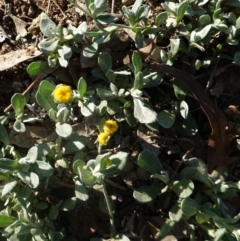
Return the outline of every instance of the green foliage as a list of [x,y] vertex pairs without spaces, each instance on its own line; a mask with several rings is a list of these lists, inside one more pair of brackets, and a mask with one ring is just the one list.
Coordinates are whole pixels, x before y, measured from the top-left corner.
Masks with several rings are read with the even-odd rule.
[[[50,79],[41,81],[35,95],[37,102],[48,117],[52,119],[55,125],[55,131],[50,140],[37,143],[25,153],[19,154],[11,144],[7,131],[4,126],[0,124],[1,132],[0,139],[3,143],[5,149],[4,156],[0,158],[0,167],[1,179],[3,183],[1,190],[1,195],[2,201],[5,201],[5,208],[0,216],[0,227],[5,228],[3,231],[3,236],[9,239],[20,240],[27,234],[28,239],[37,240],[61,240],[65,235],[64,230],[57,230],[55,225],[61,211],[68,211],[74,208],[77,198],[86,202],[89,198],[88,189],[97,186],[103,189],[105,201],[108,207],[107,211],[112,224],[112,209],[108,195],[106,194],[105,179],[122,171],[127,161],[127,153],[120,151],[113,154],[109,152],[101,155],[101,149],[95,159],[86,160],[83,154],[88,141],[87,136],[79,135],[71,122],[72,108],[77,103],[83,116],[93,115],[99,117],[104,116],[103,121],[107,120],[107,100],[101,101],[100,105],[96,107],[92,92],[88,90],[86,80],[80,77],[77,86],[78,90],[74,91],[74,100],[67,103],[61,103],[61,97],[57,102],[53,93],[57,88],[63,87],[62,91],[67,90],[61,85],[56,87]],[[41,202],[38,196],[38,192],[41,191],[40,185],[52,188],[58,188],[63,186],[69,186],[68,180],[61,180],[57,174],[56,166],[73,173],[69,178],[74,184],[74,196],[67,199],[60,200],[59,203],[53,205],[46,202]],[[23,121],[26,102],[26,98],[19,94],[15,94],[12,98],[13,111],[16,119],[13,128],[19,132],[25,132]],[[112,226],[112,238],[127,240],[125,236],[115,232]],[[47,210],[45,213],[38,216],[40,210]],[[70,161],[69,156],[74,157],[74,161]],[[101,97],[105,98],[104,93]],[[88,110],[93,107],[92,111]]]
[[30,76],[34,76],[44,71],[48,68],[48,64],[45,62],[40,61],[36,62],[32,62],[27,68],[27,71]]
[[[76,28],[72,26],[64,28],[60,25],[57,26],[44,12],[41,16],[40,29],[45,37],[39,44],[39,48],[47,57],[47,61],[49,66],[53,67],[59,65],[67,68],[69,60],[75,51],[76,47],[83,48],[83,56],[90,58],[97,54],[100,45],[109,41],[113,33],[120,28],[125,28],[133,33],[135,44],[138,49],[144,47],[145,35],[152,39],[156,38],[160,41],[170,40],[170,44],[160,50],[161,61],[170,65],[176,60],[183,61],[187,54],[188,61],[194,63],[197,69],[207,65],[214,64],[212,56],[219,54],[225,58],[218,49],[223,40],[230,45],[237,45],[240,32],[240,19],[233,11],[227,14],[223,11],[224,5],[235,6],[239,5],[237,1],[225,1],[217,2],[212,0],[208,1],[187,0],[178,2],[166,1],[161,3],[162,10],[154,19],[154,25],[149,19],[150,9],[148,5],[143,5],[141,0],[135,1],[132,7],[123,6],[120,13],[126,24],[123,25],[115,23],[115,17],[111,14],[106,13],[107,7],[107,0],[98,1],[90,0],[85,2],[85,7],[80,6],[76,0],[70,0],[75,6],[92,19],[98,31],[94,32],[88,32],[86,22],[83,22]],[[45,68],[44,63],[38,65],[33,63],[28,69],[30,74],[38,74],[42,68]],[[209,55],[200,60],[200,54],[197,50],[205,51],[207,47],[209,51]],[[91,44],[84,47],[82,45],[84,37],[91,38]],[[213,39],[215,44],[208,45]],[[106,63],[105,68],[110,67]],[[233,59],[233,56],[228,57]]]
[[133,195],[133,196],[138,202],[143,204],[151,201],[158,196],[159,188],[155,186],[142,186],[134,190]]
[[9,143],[10,145],[10,140],[8,134],[8,133],[4,126],[0,123],[0,141],[4,143],[4,144],[6,147]]
[[[39,42],[38,46],[41,51],[47,56],[47,62],[50,67],[54,67],[58,65],[58,64],[63,67],[67,67],[69,60],[72,56],[74,52],[74,45],[81,43],[83,38],[83,34],[87,31],[87,25],[85,21],[81,23],[78,28],[72,26],[68,28],[64,28],[59,23],[58,27],[45,13],[42,12],[40,22],[40,29],[45,37],[44,39]],[[46,63],[37,64],[33,63],[28,67],[29,74],[34,75],[38,73],[46,67]]]
[[[108,152],[103,148],[113,136],[104,132],[104,125],[108,119],[120,120],[132,127],[138,127],[138,123],[143,124],[148,128],[155,131],[159,128],[172,128],[176,120],[180,116],[182,126],[187,135],[195,135],[199,129],[188,104],[188,88],[176,77],[172,83],[172,101],[168,107],[156,107],[148,93],[148,88],[159,87],[164,79],[162,75],[147,68],[138,50],[146,46],[146,40],[159,44],[160,63],[172,65],[177,61],[182,63],[187,61],[198,70],[215,64],[216,57],[234,60],[236,65],[240,65],[240,55],[238,50],[233,56],[224,54],[221,50],[223,45],[238,45],[240,33],[240,18],[236,12],[224,13],[223,6],[239,7],[239,1],[190,0],[161,2],[161,12],[153,18],[149,7],[138,0],[130,7],[123,6],[120,13],[125,24],[116,23],[115,15],[107,13],[107,0],[86,0],[84,9],[76,0],[69,0],[87,16],[91,18],[94,25],[93,31],[88,31],[87,22],[82,22],[78,27],[57,25],[44,13],[41,14],[40,27],[43,37],[38,46],[45,56],[47,60],[31,63],[27,69],[28,74],[33,76],[52,68],[62,67],[67,68],[71,59],[80,53],[86,58],[96,57],[97,65],[92,71],[93,76],[103,81],[95,89],[90,86],[88,80],[81,77],[73,90],[68,101],[62,102],[55,98],[53,94],[56,88],[55,79],[49,78],[41,81],[34,96],[41,111],[36,117],[34,107],[32,113],[26,113],[28,98],[18,93],[14,94],[11,100],[13,111],[5,118],[0,121],[0,140],[2,144],[0,160],[1,199],[5,206],[0,213],[0,228],[2,228],[2,236],[10,240],[56,241],[66,239],[67,231],[57,222],[60,212],[74,210],[77,200],[86,201],[91,198],[88,191],[93,188],[101,190],[104,198],[101,207],[108,214],[110,221],[111,240],[130,240],[125,236],[116,232],[114,224],[112,201],[107,194],[106,179],[119,174],[123,171],[128,159],[128,153],[118,150],[114,153]],[[177,222],[184,221],[193,238],[200,229],[209,240],[240,240],[238,223],[240,216],[232,212],[233,207],[225,200],[235,196],[240,188],[239,182],[226,181],[221,173],[209,176],[204,162],[197,158],[191,158],[186,161],[179,175],[173,174],[167,170],[164,163],[151,150],[144,150],[136,157],[139,167],[145,170],[153,182],[134,189],[133,196],[138,203],[145,204],[151,202],[166,192],[171,192],[174,202],[169,211],[169,217],[156,235],[157,238],[167,235]],[[8,119],[14,119],[13,130],[21,134],[26,131],[26,122],[42,122],[47,118],[52,120],[54,127],[52,135],[36,143],[30,148],[19,153],[9,137],[8,131],[3,124]],[[103,44],[107,43],[118,29],[127,29],[135,42],[136,51],[132,54],[131,61],[125,69],[115,70],[111,55],[106,52],[100,52]],[[77,109],[84,124],[94,126],[108,137],[102,145],[97,144],[94,156],[90,160],[86,146],[93,145],[90,137],[78,132],[74,122],[74,113]],[[73,191],[71,195],[56,202],[47,202],[38,197],[44,194],[43,190],[54,190],[70,186]],[[71,174],[65,179],[58,174],[62,170]]]
[[175,114],[168,111],[168,110],[164,110],[160,112],[159,112],[157,116],[157,120],[159,124],[165,128],[169,128],[174,124],[175,120]]
[[151,173],[157,173],[163,171],[163,168],[161,163],[158,159],[156,155],[153,152],[146,150],[142,152],[141,152],[138,157],[138,163],[141,167],[145,169]]
[[46,110],[48,114],[52,111],[56,111],[57,107],[55,103],[54,102],[53,98],[51,96],[55,87],[55,86],[48,81],[46,80],[45,80],[40,83],[38,90],[36,94],[36,99],[39,105]]
[[[155,155],[149,151],[143,151],[138,158],[138,164],[147,171],[154,173],[151,177],[153,178],[157,178],[163,182],[157,186],[141,186],[134,191],[133,196],[138,202],[143,203],[151,202],[155,198],[168,190],[173,192],[177,195],[178,199],[177,203],[170,209],[169,215],[170,219],[165,222],[161,229],[156,235],[156,237],[165,236],[178,221],[183,220],[190,227],[194,227],[194,230],[201,229],[210,239],[215,238],[216,233],[211,230],[219,230],[219,226],[222,227],[221,231],[216,231],[224,241],[229,235],[235,240],[239,240],[238,232],[232,232],[232,230],[238,230],[237,223],[240,217],[239,214],[230,218],[228,213],[232,208],[230,204],[226,205],[224,200],[231,197],[231,190],[239,191],[239,183],[227,182],[222,178],[220,172],[216,176],[212,176],[207,173],[205,164],[199,158],[192,158],[187,160],[185,168],[181,172],[180,180],[176,180],[167,178],[163,178],[163,173],[164,174],[160,160]],[[196,189],[193,181],[198,180],[201,184],[200,189]],[[234,191],[232,195],[237,195]],[[227,195],[222,195],[224,193]]]

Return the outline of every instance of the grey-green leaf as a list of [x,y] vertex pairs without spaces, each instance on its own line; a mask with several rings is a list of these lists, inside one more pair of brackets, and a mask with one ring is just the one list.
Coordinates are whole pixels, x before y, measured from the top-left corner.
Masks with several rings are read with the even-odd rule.
[[139,98],[133,98],[134,106],[134,116],[140,123],[144,123],[146,124],[154,122],[156,119],[156,112],[150,108],[150,106],[144,102]]
[[2,192],[2,197],[12,191],[15,186],[17,185],[18,181],[14,179],[10,181],[6,183],[5,182]]
[[26,130],[25,124],[21,121],[20,120],[16,120],[14,123],[13,127],[15,131],[20,133],[24,133]]
[[141,32],[139,31],[138,31],[135,36],[135,42],[136,48],[140,49],[141,48],[143,47],[143,38],[144,38]]
[[18,165],[18,161],[17,160],[13,160],[6,158],[0,158],[0,173],[8,173],[12,172],[17,169]]
[[132,56],[132,63],[134,68],[134,72],[136,76],[142,69],[142,61],[141,57],[138,53],[134,52]]
[[66,106],[62,106],[64,107],[61,107],[58,111],[56,115],[56,117],[59,123],[60,122],[61,124],[67,122],[68,119],[71,113],[70,110],[71,109]]
[[182,2],[181,2],[178,7],[176,13],[177,17],[176,15],[177,19],[177,23],[181,23],[180,22],[182,19],[184,15],[187,10],[189,3],[189,2],[190,1],[186,0]]
[[196,215],[196,219],[199,224],[201,224],[206,222],[212,217],[210,216],[209,215],[204,213],[204,212],[199,211]]
[[169,212],[169,215],[170,219],[177,222],[180,221],[183,215],[182,211],[181,210],[180,203],[178,202],[176,203],[172,206],[172,207]]
[[22,113],[23,113],[25,105],[26,105],[26,100],[25,96],[21,95],[23,94],[15,93],[12,97],[11,99],[11,103],[13,108],[15,112],[15,116],[17,116]]
[[75,193],[76,197],[83,201],[87,201],[89,197],[88,193],[86,189],[81,183],[81,182],[77,180],[75,183]]
[[39,178],[37,174],[33,172],[31,172],[30,175],[30,179],[31,187],[33,188],[37,188],[39,184]]
[[198,126],[196,121],[192,115],[191,114],[190,112],[185,120],[184,118],[183,127],[188,135],[192,136],[196,134],[198,131]]
[[69,47],[65,45],[62,46],[62,47],[58,49],[58,52],[60,56],[67,60],[71,58],[72,54],[72,49]]
[[87,84],[84,78],[82,77],[81,77],[78,82],[77,87],[79,94],[80,98],[83,98],[85,93],[86,93],[87,89]]
[[[104,175],[112,175],[122,170],[123,170],[124,167],[127,161],[128,153],[119,151],[115,154],[112,155],[108,157],[100,158],[100,170],[97,166],[96,171]],[[111,165],[107,164],[106,166],[106,160],[109,160],[110,164]]]
[[93,44],[88,46],[84,48],[83,52],[83,56],[89,58],[93,57],[97,52],[98,48],[98,44],[94,42]]
[[212,25],[210,24],[208,25],[204,26],[206,27],[201,27],[197,28],[191,32],[190,38],[190,42],[198,42],[206,37],[207,35],[210,31],[212,27]]
[[41,13],[40,21],[40,25],[39,25],[41,32],[45,35],[43,36],[49,37],[53,35],[55,33],[56,29],[56,24],[49,18],[47,14],[43,13]]
[[46,162],[42,161],[36,161],[34,164],[33,168],[34,170],[41,179],[42,179],[52,176],[52,175],[54,172],[54,170],[50,164]]
[[176,222],[170,219],[168,219],[162,226],[159,232],[155,235],[155,239],[157,239],[162,236],[164,236],[168,234],[175,224]]
[[188,197],[184,199],[183,199],[181,203],[181,208],[183,213],[188,217],[195,215],[200,209],[200,205],[194,200]]
[[74,209],[75,205],[76,205],[76,201],[77,201],[76,197],[72,197],[72,198],[65,200],[61,207],[61,210],[66,211],[72,211],[70,210]]
[[133,195],[134,199],[140,203],[147,203],[153,201],[153,199],[157,197],[158,194],[160,189],[158,187],[154,186],[142,186],[133,191]]
[[200,16],[199,19],[200,26],[205,26],[209,24],[210,24],[211,20],[211,17],[207,14]]
[[10,140],[6,129],[0,122],[0,142],[1,140],[4,144],[5,145],[9,145],[10,144]]
[[178,38],[173,38],[175,39],[170,39],[170,52],[169,50],[168,55],[172,58],[176,55],[177,55],[178,52],[180,47],[180,39]]
[[142,72],[138,71],[140,72],[137,72],[135,76],[133,88],[136,89],[142,89],[143,85],[143,76]]
[[169,180],[169,176],[167,172],[165,171],[161,171],[159,175],[159,173],[155,173],[151,175],[151,178],[156,178],[160,180],[166,184],[168,184]]
[[66,144],[64,147],[65,151],[65,154],[72,154],[81,150],[86,146],[87,142],[87,138],[84,136],[74,135]]
[[32,146],[34,147],[31,147],[28,151],[27,155],[24,157],[20,159],[24,159],[26,162],[30,163],[34,163],[37,159],[38,153],[38,148],[36,146]]
[[40,84],[38,88],[38,90],[36,94],[36,99],[39,105],[43,108],[48,112],[52,109],[55,110],[57,109],[56,105],[53,100],[52,96],[51,96],[55,88],[55,86],[48,81],[47,80],[43,80]]
[[15,222],[15,221],[18,219],[12,216],[9,216],[5,214],[1,213],[3,214],[0,214],[0,227],[3,228],[8,226]]
[[78,169],[78,174],[82,183],[85,185],[83,186],[93,187],[96,183],[96,178],[93,174],[90,168],[88,167],[83,167],[79,166]]
[[40,43],[39,41],[38,47],[44,54],[48,56],[49,55],[54,52],[57,48],[58,47],[59,39],[56,37],[49,39],[43,39]]
[[133,109],[131,108],[124,108],[123,111],[126,120],[129,125],[129,126],[134,127],[136,126],[138,122],[136,118],[134,117],[133,113]]
[[186,180],[186,179],[184,180],[180,180],[174,181],[172,185],[171,186],[174,192],[181,198],[185,198],[191,195],[194,189],[194,183],[190,180]]
[[100,53],[98,59],[98,63],[101,69],[104,73],[105,74],[110,70],[112,69],[112,59],[110,55],[111,54],[106,53],[108,52],[102,52],[104,53]]
[[155,19],[155,22],[158,27],[161,25],[159,24],[162,24],[166,21],[168,17],[167,12],[162,12],[158,14]]
[[189,113],[189,109],[188,105],[186,101],[181,101],[180,106],[180,112],[183,118],[186,119],[187,119]]
[[56,123],[56,133],[60,136],[64,138],[65,138],[69,137],[72,133],[72,126],[70,124],[66,123],[60,124],[62,123]]
[[234,57],[234,61],[236,65],[240,65],[240,51],[236,51],[238,52],[235,52]]
[[88,117],[94,114],[94,113],[96,106],[93,102],[84,101],[86,102],[82,103],[81,108],[81,112],[83,116]]
[[100,88],[95,89],[97,90],[97,94],[99,95],[100,99],[105,100],[111,100],[117,97],[113,95],[112,91],[106,89]]
[[[130,241],[130,239],[126,236],[122,234],[116,234],[114,238],[114,239],[111,240],[118,241]],[[95,240],[91,240],[89,241],[93,241]],[[96,239],[95,241],[97,241]]]
[[175,96],[179,99],[177,100],[182,101],[184,100],[186,95],[188,91],[188,89],[186,85],[184,84],[183,83],[183,82],[176,78],[175,77],[173,85]]
[[33,62],[28,65],[27,70],[28,74],[32,76],[34,76],[40,73],[45,71],[48,67],[48,66],[47,62],[39,61],[35,61],[37,62]]
[[164,111],[159,112],[157,116],[157,121],[161,126],[165,128],[169,128],[174,124],[175,120],[175,114],[170,112],[171,111],[166,110],[162,110]]
[[143,168],[153,174],[155,173],[159,173],[164,170],[161,163],[157,156],[152,152],[148,150],[145,150],[141,152],[138,157],[138,164]]
[[58,217],[59,213],[59,210],[57,206],[53,205],[52,204],[49,212],[49,218],[54,220]]

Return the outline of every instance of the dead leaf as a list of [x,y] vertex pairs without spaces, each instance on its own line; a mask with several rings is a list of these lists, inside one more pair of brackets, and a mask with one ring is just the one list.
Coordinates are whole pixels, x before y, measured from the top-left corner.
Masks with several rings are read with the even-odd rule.
[[176,237],[172,235],[168,235],[166,236],[162,239],[160,240],[163,241],[177,241]]
[[122,0],[122,4],[126,6],[129,6],[133,4],[135,2],[132,0]]
[[11,17],[15,25],[17,34],[18,34],[22,37],[25,37],[27,35],[26,26],[27,25],[26,22],[15,16],[11,14],[8,16]]
[[9,53],[2,55],[0,55],[0,71],[2,71],[10,68],[22,62],[27,60],[38,56],[42,54],[41,50],[40,52],[36,47],[28,47],[30,48],[18,50],[9,52]]
[[52,133],[46,128],[42,126],[26,126],[26,131],[23,133],[19,133],[13,130],[11,131],[9,135],[11,143],[12,143],[15,145],[25,148],[30,148],[36,144],[38,142],[45,139],[46,138]]
[[0,24],[0,42],[2,42],[7,38],[9,38],[5,31]]
[[139,125],[139,127],[137,131],[137,136],[139,137],[139,141],[142,148],[144,150],[146,149],[151,151],[155,153],[157,157],[160,153],[160,149],[156,140],[152,137],[151,138],[151,134],[149,134],[149,129],[143,125]]
[[[78,0],[77,1],[77,3],[80,7],[86,11],[88,11],[87,7],[84,3],[84,1]],[[75,10],[78,14],[79,13],[80,16],[84,16],[84,12],[78,8],[76,6]]]
[[[149,57],[152,52],[154,49],[156,45],[157,38],[156,38],[152,41],[151,39],[151,42],[142,48],[138,49],[139,52],[144,60]],[[159,55],[160,57],[160,54]]]
[[39,26],[41,15],[40,13],[36,18],[33,19],[31,24],[29,28],[28,27],[28,32],[32,34],[35,34],[41,30],[39,30]]
[[161,61],[161,59],[160,52],[162,48],[158,46],[156,46],[151,53],[150,58],[155,62],[160,63]]

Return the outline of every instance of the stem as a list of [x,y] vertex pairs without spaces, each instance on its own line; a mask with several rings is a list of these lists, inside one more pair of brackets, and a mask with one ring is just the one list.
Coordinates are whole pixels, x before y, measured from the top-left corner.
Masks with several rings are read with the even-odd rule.
[[116,234],[116,229],[114,225],[114,219],[111,207],[109,196],[108,196],[106,188],[105,183],[102,183],[103,187],[103,192],[106,203],[109,216],[110,222],[110,228],[111,234],[111,238],[114,238]]
[[133,28],[127,25],[120,24],[112,23],[108,24],[111,26],[115,26],[119,28],[127,29],[131,29]]
[[75,186],[70,184],[59,181],[55,183],[63,187],[65,187],[71,189],[75,188]]
[[58,136],[56,140],[55,146],[56,154],[56,158],[61,158],[62,156],[61,147],[62,141],[62,137]]
[[99,144],[98,149],[98,154],[101,154],[102,146],[103,145]]

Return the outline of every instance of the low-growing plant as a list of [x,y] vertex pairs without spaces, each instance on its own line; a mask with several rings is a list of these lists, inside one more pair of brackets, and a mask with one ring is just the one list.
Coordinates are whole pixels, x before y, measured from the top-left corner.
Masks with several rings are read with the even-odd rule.
[[[225,43],[231,46],[238,44],[240,18],[233,12],[225,13],[222,8],[230,3],[226,1],[217,1],[213,0],[197,1],[188,1],[188,0],[177,2],[171,1],[167,1],[160,4],[163,10],[155,16],[149,18],[152,14],[148,6],[142,4],[142,0],[137,0],[131,8],[123,6],[120,13],[125,24],[116,23],[116,17],[112,14],[107,13],[107,0],[99,1],[95,0],[85,1],[85,5],[80,5],[74,0],[70,0],[77,8],[92,19],[95,27],[93,31],[87,31],[87,26],[86,22],[82,22],[78,27],[70,26],[64,29],[60,23],[58,26],[44,13],[41,15],[40,28],[45,38],[41,40],[38,46],[47,57],[49,66],[54,67],[59,63],[62,67],[67,67],[69,60],[74,52],[82,52],[85,57],[93,57],[98,51],[100,45],[109,41],[116,30],[121,29],[127,29],[133,33],[132,35],[138,50],[146,44],[146,37],[153,40],[157,38],[160,48],[159,53],[161,62],[171,65],[177,60],[181,62],[187,61],[195,65],[195,69],[205,68],[214,63],[217,57],[230,59],[238,64],[240,59],[235,54],[229,55],[222,53],[222,48]],[[204,54],[204,59],[201,52],[207,51],[211,54]],[[84,40],[86,37],[89,41]]]
[[[5,207],[1,212],[0,228],[4,228],[2,235],[10,240],[60,240],[66,237],[64,228],[59,229],[56,222],[60,211],[68,211],[74,208],[76,203],[77,199],[84,201],[88,200],[89,196],[86,188],[95,188],[102,191],[106,202],[107,211],[109,215],[111,227],[111,238],[113,239],[118,237],[127,240],[124,235],[116,233],[114,223],[112,206],[111,201],[107,194],[104,179],[122,170],[126,163],[128,154],[120,151],[113,154],[109,152],[101,155],[101,148],[98,148],[99,152],[95,159],[86,160],[87,156],[84,150],[88,140],[87,136],[80,135],[74,130],[74,126],[71,124],[72,108],[79,105],[82,111],[84,99],[88,99],[85,80],[81,78],[78,83],[79,91],[73,91],[70,86],[64,85],[55,86],[54,83],[48,80],[43,80],[40,84],[35,96],[37,102],[42,109],[52,120],[55,124],[55,130],[50,137],[46,139],[30,148],[26,154],[18,152],[12,144],[6,129],[2,124],[0,125],[1,131],[0,139],[3,144],[0,161],[1,181],[2,181],[1,192],[1,197]],[[41,195],[45,195],[45,190],[50,189],[59,188],[61,187],[74,188],[75,192],[74,196],[54,202],[41,201]],[[15,116],[19,119],[18,115],[24,116],[23,111],[23,107],[26,103],[25,98],[19,94],[15,94],[11,101],[14,105]],[[102,127],[104,132],[109,137],[117,131],[118,125],[116,121],[106,119]],[[64,178],[59,176],[56,168],[62,169],[66,172],[71,172],[70,178]],[[41,121],[41,118],[33,118],[33,116],[28,116],[30,120]],[[14,129],[20,133],[24,132],[24,130],[16,128],[14,122]],[[19,106],[18,110],[15,106]],[[102,146],[101,142],[98,146]]]
[[[114,14],[107,13],[107,0],[85,0],[85,6],[74,0],[68,0],[93,20],[94,26],[93,31],[88,31],[87,22],[82,22],[78,27],[57,25],[44,13],[41,14],[40,29],[44,36],[38,45],[48,61],[32,62],[27,70],[30,75],[35,76],[50,67],[67,67],[72,56],[81,53],[85,58],[96,56],[98,66],[91,71],[93,77],[99,80],[97,87],[93,90],[86,79],[80,78],[75,89],[65,84],[56,85],[57,79],[48,77],[40,82],[36,92],[32,94],[35,104],[29,105],[29,97],[15,93],[10,101],[14,110],[1,117],[0,132],[1,149],[0,156],[0,187],[1,199],[4,204],[0,213],[0,226],[3,236],[10,240],[18,241],[29,240],[40,241],[75,240],[73,234],[70,238],[66,229],[57,222],[60,212],[70,211],[75,208],[77,200],[86,201],[90,198],[88,190],[94,189],[102,192],[105,202],[100,208],[109,215],[110,223],[110,240],[130,240],[116,230],[114,222],[114,206],[106,188],[106,179],[122,171],[127,161],[128,153],[118,150],[110,152],[106,148],[120,128],[120,122],[126,122],[131,127],[138,128],[138,123],[143,124],[151,130],[158,131],[159,127],[172,128],[178,115],[182,117],[182,125],[188,135],[194,135],[198,130],[197,123],[192,115],[186,99],[188,89],[176,78],[172,81],[172,102],[168,109],[157,109],[151,102],[151,98],[148,94],[148,88],[159,86],[164,79],[163,75],[149,70],[144,64],[138,49],[144,47],[149,39],[159,45],[159,62],[172,65],[177,61],[181,63],[187,61],[195,66],[195,70],[215,64],[216,57],[227,58],[240,65],[240,53],[235,51],[234,56],[221,53],[223,45],[237,45],[239,36],[240,19],[235,12],[224,13],[222,6],[228,1],[203,0],[181,1],[166,1],[161,4],[162,11],[157,16],[152,15],[151,9],[140,0],[135,1],[132,7],[123,6],[120,12],[122,22],[118,23]],[[226,174],[216,170],[212,175],[208,174],[205,164],[199,158],[191,158],[185,161],[179,177],[168,172],[155,154],[145,149],[137,158],[139,166],[149,172],[155,184],[137,187],[133,192],[133,197],[140,203],[149,203],[165,192],[170,192],[173,197],[173,202],[167,220],[155,237],[158,238],[164,236],[180,221],[185,223],[188,230],[190,240],[195,240],[198,232],[207,240],[240,240],[240,232],[238,222],[240,215],[235,213],[234,209],[227,200],[235,196],[240,189],[240,184],[225,180]],[[108,42],[115,31],[121,29],[127,29],[132,34],[136,49],[132,54],[130,63],[122,70],[115,70],[109,53],[99,51],[101,44]],[[16,148],[12,141],[4,124],[8,122],[13,123],[12,129],[20,135],[26,132],[27,125],[42,122],[46,119],[50,119],[54,127],[51,135],[36,143],[27,151]],[[93,156],[88,154],[89,135],[79,134],[74,119],[77,110],[79,120],[94,128],[96,149]],[[48,193],[62,187],[75,190],[68,196],[57,200]],[[59,175],[59,170],[68,173],[67,177]]]
[[[39,42],[38,47],[43,53],[47,58],[47,62],[49,67],[55,67],[59,65],[63,67],[67,67],[69,60],[75,52],[79,53],[79,44],[83,42],[83,37],[87,30],[87,22],[82,22],[77,28],[73,26],[69,26],[68,28],[64,28],[61,24],[56,25],[48,16],[48,15],[42,12],[40,20],[40,29],[44,36],[44,38]],[[36,74],[35,72],[31,74]]]
[[189,240],[197,240],[197,234],[201,233],[204,240],[240,240],[240,232],[238,222],[240,218],[240,214],[236,214],[234,207],[227,201],[236,196],[240,189],[240,182],[225,181],[227,174],[226,169],[220,168],[214,171],[211,175],[207,173],[206,165],[200,158],[191,158],[186,160],[184,164],[185,166],[180,173],[180,178],[176,179],[172,177],[165,171],[161,162],[153,152],[145,150],[138,157],[138,162],[139,166],[151,173],[151,178],[159,180],[158,184],[147,186],[141,186],[134,191],[133,195],[136,200],[141,203],[147,203],[164,193],[171,192],[176,195],[176,201],[170,209],[168,218],[161,228],[161,229],[156,235],[156,239],[169,233],[174,226],[180,221],[184,222],[189,232]]

